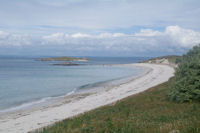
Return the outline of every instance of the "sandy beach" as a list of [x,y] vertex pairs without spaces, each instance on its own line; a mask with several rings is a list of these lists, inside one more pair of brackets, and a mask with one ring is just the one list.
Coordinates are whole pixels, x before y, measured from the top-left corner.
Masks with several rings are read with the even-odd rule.
[[99,107],[101,106],[110,104],[129,96],[135,94],[142,92],[152,87],[167,81],[171,77],[174,75],[174,68],[167,65],[156,64],[140,63],[137,64],[129,64],[124,66],[135,67],[135,66],[142,67],[146,68],[146,72],[136,78],[135,78],[130,81],[116,86],[112,88],[102,90],[95,93],[90,94],[86,94],[83,96],[76,97],[72,97],[71,100],[63,98],[63,101],[53,106],[26,111],[20,111],[13,113],[8,114],[0,115],[0,133],[25,133],[50,125],[54,123],[62,120],[85,112]]

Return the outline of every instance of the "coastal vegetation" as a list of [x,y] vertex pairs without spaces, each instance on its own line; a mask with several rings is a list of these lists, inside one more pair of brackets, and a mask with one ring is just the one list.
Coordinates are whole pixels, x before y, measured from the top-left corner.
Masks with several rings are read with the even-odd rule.
[[175,77],[171,78],[169,81],[154,87],[146,91],[139,94],[128,97],[113,104],[101,107],[93,110],[72,118],[67,119],[57,123],[52,126],[44,128],[42,133],[91,133],[95,132],[100,133],[200,133],[200,102],[199,104],[200,96],[200,46],[196,46],[185,55],[183,57],[175,56],[165,57],[169,62],[179,64],[178,68],[176,70]]
[[172,85],[171,87],[170,85],[170,90],[171,90],[168,96],[170,100],[180,102],[191,102],[194,100],[200,102],[200,45],[193,47],[185,56],[184,54],[180,61],[181,62],[176,70],[175,77],[175,79]]
[[68,57],[62,56],[64,57],[55,57],[45,58],[41,58],[40,61],[88,61],[88,58],[82,58],[72,57]]

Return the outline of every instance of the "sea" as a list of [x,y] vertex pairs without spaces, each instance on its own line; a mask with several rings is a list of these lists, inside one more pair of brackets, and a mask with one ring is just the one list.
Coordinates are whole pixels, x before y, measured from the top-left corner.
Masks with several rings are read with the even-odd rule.
[[102,90],[101,86],[105,85],[113,84],[126,81],[122,79],[128,79],[131,77],[135,77],[139,75],[144,71],[142,68],[134,67],[126,67],[112,64],[125,64],[136,63],[150,58],[146,57],[86,57],[90,60],[87,62],[74,62],[82,65],[74,66],[57,66],[52,64],[60,63],[57,61],[41,61],[37,60],[41,57],[0,57],[0,113],[16,110],[36,104],[40,104],[40,103],[56,97],[70,95],[77,92],[87,90],[91,90],[97,88]]

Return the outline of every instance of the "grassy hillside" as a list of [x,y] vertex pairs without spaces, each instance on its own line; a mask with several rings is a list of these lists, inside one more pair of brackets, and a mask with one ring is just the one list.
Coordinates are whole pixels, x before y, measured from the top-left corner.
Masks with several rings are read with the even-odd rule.
[[51,127],[44,129],[43,133],[94,133],[92,132],[99,133],[168,133],[171,131],[179,130],[182,133],[200,133],[200,103],[176,103],[166,100],[166,95],[168,92],[168,87],[172,84],[174,79],[172,79],[167,82],[152,88],[145,92],[129,97],[117,102],[116,104],[99,108],[78,116],[70,119],[67,119],[61,122],[57,123]]

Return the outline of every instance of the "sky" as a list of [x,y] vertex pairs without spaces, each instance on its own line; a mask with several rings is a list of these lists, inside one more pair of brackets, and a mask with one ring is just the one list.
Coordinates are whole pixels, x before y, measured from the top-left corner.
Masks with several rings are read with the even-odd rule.
[[200,0],[115,0],[11,0],[0,0],[0,55],[29,56],[115,56],[152,56],[175,55],[181,55],[185,53],[194,46],[200,43]]

